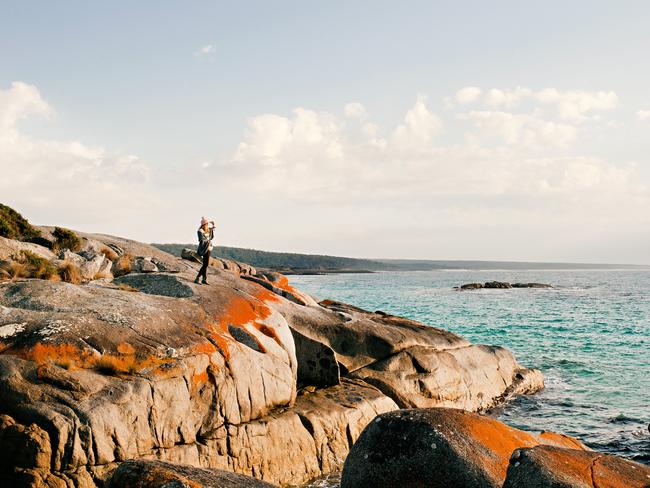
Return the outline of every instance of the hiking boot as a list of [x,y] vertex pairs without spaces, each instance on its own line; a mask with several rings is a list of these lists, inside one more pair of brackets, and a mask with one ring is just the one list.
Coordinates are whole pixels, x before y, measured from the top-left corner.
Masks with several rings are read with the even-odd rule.
[[199,284],[199,278],[198,275],[194,281],[194,283]]
[[204,278],[201,283],[204,285],[208,285],[209,284],[205,278]]

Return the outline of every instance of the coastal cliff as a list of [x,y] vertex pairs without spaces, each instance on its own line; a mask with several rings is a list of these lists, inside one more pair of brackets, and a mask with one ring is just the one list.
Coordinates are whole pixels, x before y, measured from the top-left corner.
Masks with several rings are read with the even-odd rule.
[[17,270],[25,250],[60,270],[73,264],[81,273],[75,280],[28,278],[8,271],[0,285],[0,442],[5,453],[0,465],[0,477],[22,486],[102,486],[113,470],[128,459],[155,460],[245,474],[273,484],[294,485],[342,468],[352,445],[375,416],[401,408],[455,407],[476,412],[491,408],[513,395],[533,392],[543,387],[542,373],[520,366],[510,352],[500,347],[471,344],[453,333],[379,311],[371,312],[338,302],[316,300],[291,286],[285,277],[230,260],[214,260],[208,274],[209,286],[193,283],[197,268],[189,252],[183,260],[148,245],[112,236],[78,233],[79,245],[75,251],[54,247],[53,228],[40,228],[40,244],[0,238],[0,259],[5,270]]

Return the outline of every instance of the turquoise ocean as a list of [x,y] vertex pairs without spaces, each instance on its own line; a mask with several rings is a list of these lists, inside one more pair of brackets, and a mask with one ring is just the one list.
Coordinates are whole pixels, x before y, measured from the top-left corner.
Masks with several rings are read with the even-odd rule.
[[[534,395],[519,397],[490,414],[509,425],[532,431],[551,430],[575,436],[594,449],[624,456],[650,465],[650,270],[437,271],[291,276],[289,282],[321,300],[328,298],[349,303],[371,311],[378,310],[403,316],[452,331],[475,343],[505,346],[512,351],[522,365],[540,369],[545,377],[545,389]],[[465,283],[492,281],[552,283],[553,289],[522,289],[457,291],[452,288]],[[335,486],[335,482],[311,486]]]

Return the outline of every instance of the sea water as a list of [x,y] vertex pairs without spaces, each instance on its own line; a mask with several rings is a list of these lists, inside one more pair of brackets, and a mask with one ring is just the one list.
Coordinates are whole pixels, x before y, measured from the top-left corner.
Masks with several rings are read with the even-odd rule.
[[[575,436],[593,449],[620,455],[650,465],[650,270],[588,270],[572,271],[536,270],[532,271],[429,271],[299,276],[289,277],[292,284],[320,299],[328,298],[352,304],[371,311],[379,310],[406,317],[459,334],[474,343],[504,346],[513,352],[520,364],[540,369],[545,376],[545,389],[535,395],[521,396],[490,414],[513,427],[534,431],[550,430]],[[457,291],[452,288],[465,283],[493,281],[552,283],[552,289],[485,289],[473,291]],[[330,480],[317,486],[335,486],[337,482]]]

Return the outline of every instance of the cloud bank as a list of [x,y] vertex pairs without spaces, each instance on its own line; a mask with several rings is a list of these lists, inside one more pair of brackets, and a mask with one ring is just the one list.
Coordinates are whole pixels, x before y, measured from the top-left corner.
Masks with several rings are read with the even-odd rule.
[[[6,90],[0,89],[0,172],[3,176],[0,180],[0,193],[2,201],[19,208],[42,213],[73,222],[79,220],[87,224],[94,220],[99,224],[124,212],[143,208],[155,199],[148,191],[149,168],[135,155],[112,153],[100,146],[89,146],[77,140],[53,140],[31,137],[20,130],[20,123],[30,117],[54,117],[54,109],[44,100],[36,87],[22,82],[15,82]],[[128,200],[117,195],[129,195]]]

